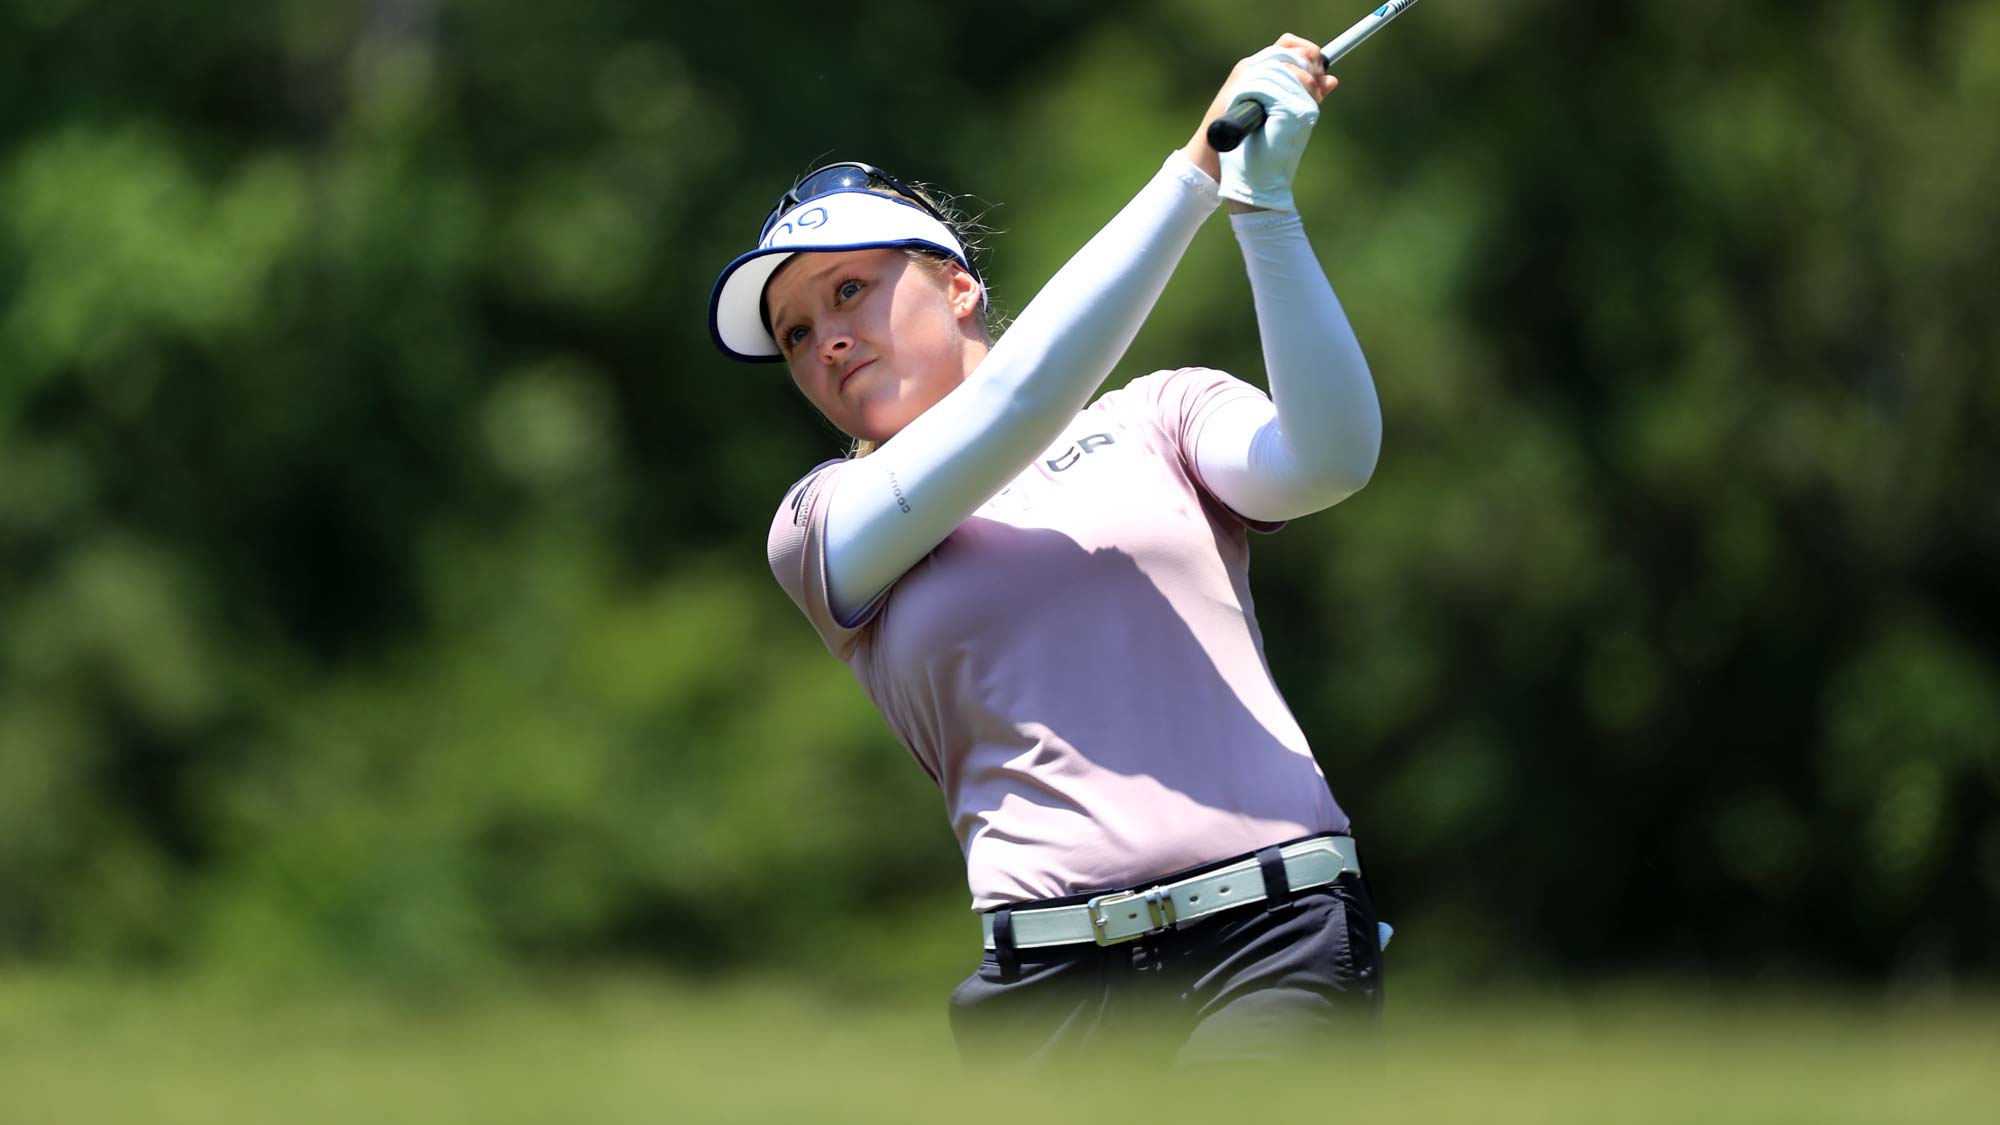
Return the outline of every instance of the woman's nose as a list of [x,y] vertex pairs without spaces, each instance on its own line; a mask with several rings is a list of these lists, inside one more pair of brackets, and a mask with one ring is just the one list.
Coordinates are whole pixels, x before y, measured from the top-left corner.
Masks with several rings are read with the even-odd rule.
[[832,332],[823,337],[820,352],[823,362],[834,362],[847,351],[851,349],[852,337],[844,332]]

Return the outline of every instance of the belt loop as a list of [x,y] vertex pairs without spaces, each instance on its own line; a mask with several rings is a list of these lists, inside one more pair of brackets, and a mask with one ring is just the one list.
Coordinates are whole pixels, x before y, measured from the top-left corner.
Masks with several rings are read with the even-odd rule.
[[1003,908],[993,913],[993,933],[996,959],[1003,981],[1012,982],[1019,974],[1018,951],[1015,942],[1012,925],[1012,908]]
[[1289,902],[1293,896],[1286,874],[1280,845],[1273,845],[1259,850],[1255,854],[1260,867],[1264,885],[1267,908]]

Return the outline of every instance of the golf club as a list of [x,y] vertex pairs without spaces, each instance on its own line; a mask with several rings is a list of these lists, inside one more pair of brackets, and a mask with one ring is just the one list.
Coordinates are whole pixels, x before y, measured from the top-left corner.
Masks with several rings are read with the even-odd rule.
[[[1261,128],[1266,116],[1264,104],[1252,98],[1243,98],[1234,103],[1226,113],[1210,123],[1207,133],[1208,142],[1218,153],[1234,150],[1249,133]],[[1418,0],[1390,0],[1323,47],[1322,52],[1323,67],[1330,70],[1334,63],[1414,4]]]

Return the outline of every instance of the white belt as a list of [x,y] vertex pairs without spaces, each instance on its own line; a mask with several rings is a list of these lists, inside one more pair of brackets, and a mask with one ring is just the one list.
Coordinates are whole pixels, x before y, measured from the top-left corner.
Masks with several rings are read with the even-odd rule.
[[[1239,906],[1263,902],[1266,897],[1261,866],[1254,857],[1186,879],[1149,888],[1098,895],[1081,905],[1011,911],[1014,947],[1022,949],[1092,942],[1101,945],[1117,944]],[[1343,873],[1360,873],[1353,837],[1344,836],[1319,837],[1286,845],[1280,851],[1289,890],[1300,891],[1332,883]],[[992,913],[981,914],[985,948],[995,948]]]

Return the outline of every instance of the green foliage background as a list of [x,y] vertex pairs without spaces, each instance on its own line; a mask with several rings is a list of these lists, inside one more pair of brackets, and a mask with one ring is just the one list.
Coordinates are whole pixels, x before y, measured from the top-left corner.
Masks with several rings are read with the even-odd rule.
[[[428,0],[204,6],[153,0],[0,0],[0,962],[442,979],[515,967],[644,961],[687,972],[832,965],[879,976],[968,960],[961,869],[937,796],[768,577],[761,542],[785,486],[840,445],[777,372],[724,363],[705,336],[708,287],[791,177],[824,156],[860,158],[968,194],[1000,231],[987,265],[1001,307],[1017,309],[1187,135],[1232,62],[1286,29],[1324,38],[1362,12],[1297,4],[735,5]],[[1348,60],[1300,176],[1300,210],[1371,359],[1387,417],[1382,467],[1363,494],[1257,545],[1257,589],[1274,668],[1360,834],[1407,973],[1447,983],[1643,974],[1884,982],[1993,974],[2000,917],[2000,524],[1995,280],[2000,277],[2000,3],[1965,0],[1600,5],[1433,0]],[[1221,221],[1201,236],[1114,383],[1162,366],[1203,363],[1262,379],[1246,282]]]

